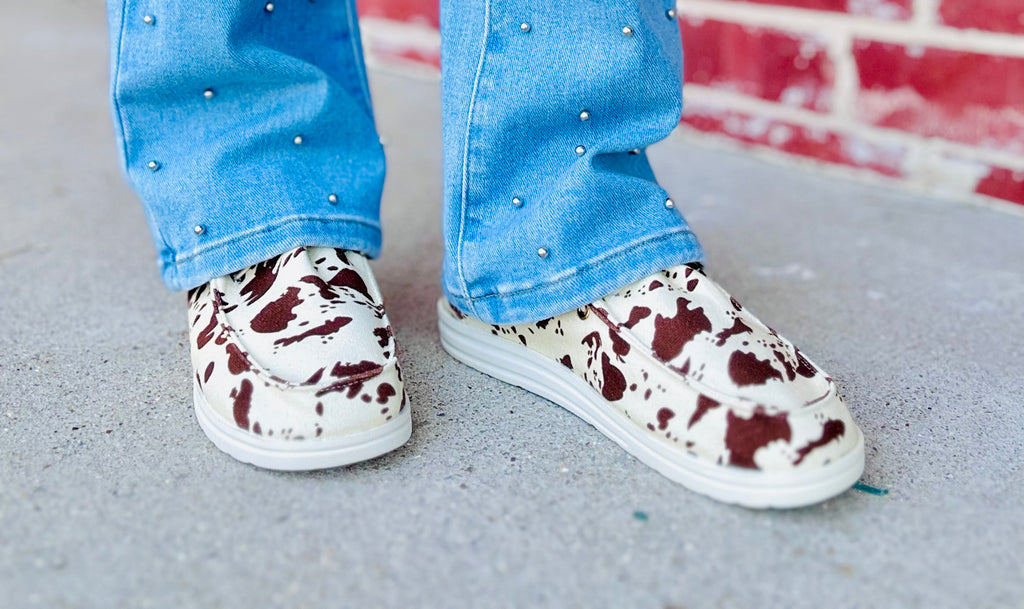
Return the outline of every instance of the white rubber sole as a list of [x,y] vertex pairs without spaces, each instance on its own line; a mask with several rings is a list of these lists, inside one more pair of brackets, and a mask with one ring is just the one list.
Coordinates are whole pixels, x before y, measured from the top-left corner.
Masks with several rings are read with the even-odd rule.
[[652,437],[622,415],[588,384],[569,370],[520,345],[499,338],[461,322],[448,312],[443,300],[438,303],[439,329],[443,348],[457,360],[495,378],[523,388],[560,405],[596,428],[642,462],[668,478],[694,491],[720,501],[750,508],[795,508],[820,502],[840,494],[857,482],[864,469],[864,441],[859,429],[856,448],[839,459],[814,470],[773,473],[708,463],[691,454],[676,450]]
[[412,422],[410,410],[408,406],[391,420],[376,428],[335,439],[310,439],[295,441],[288,441],[251,435],[225,422],[212,409],[194,382],[194,400],[196,417],[200,426],[209,439],[221,450],[237,460],[270,470],[289,471],[306,471],[344,466],[374,458],[396,449],[406,443],[411,436]]

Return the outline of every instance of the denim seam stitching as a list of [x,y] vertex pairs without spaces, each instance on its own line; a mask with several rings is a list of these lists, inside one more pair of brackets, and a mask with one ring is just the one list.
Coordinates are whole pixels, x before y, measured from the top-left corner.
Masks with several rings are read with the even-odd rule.
[[119,26],[117,45],[117,55],[115,61],[114,73],[112,79],[112,89],[111,96],[118,118],[118,124],[115,126],[120,132],[122,158],[125,159],[126,169],[127,171],[127,144],[124,125],[125,121],[124,113],[117,94],[118,90],[118,85],[121,74],[121,60],[123,52],[124,39],[124,35],[126,24],[127,0],[122,1],[121,16],[121,22]]
[[486,294],[479,296],[467,296],[466,300],[470,303],[490,299],[512,297],[564,282],[590,268],[604,263],[610,259],[624,254],[629,250],[659,241],[663,241],[680,234],[687,234],[694,235],[693,231],[686,228],[679,228],[651,237],[646,238],[640,241],[630,243],[606,253],[600,257],[591,260],[575,268],[571,271],[550,280],[528,287],[506,292]]
[[285,225],[304,222],[316,222],[324,224],[337,222],[361,224],[380,232],[380,225],[367,220],[348,216],[339,216],[331,218],[324,218],[316,216],[300,215],[294,215],[283,219],[277,222],[255,229],[236,234],[231,237],[209,243],[202,247],[193,249],[186,254],[175,253],[173,260],[175,264],[191,260],[213,249],[220,248],[243,239],[248,238],[277,229]]
[[[479,85],[485,59],[490,30],[490,13],[491,5],[490,0],[485,0],[484,32],[479,59],[475,75],[468,108],[464,141],[461,194],[460,222],[456,256],[458,275],[463,293],[469,296],[469,291],[464,272],[463,249],[466,220],[466,211],[468,199],[469,163],[469,142]],[[475,314],[475,310],[470,301],[470,312]]]
[[354,62],[359,75],[360,87],[363,93],[366,106],[369,110],[372,118],[372,103],[370,94],[367,88],[367,77],[361,59],[362,47],[356,42],[360,41],[360,37],[356,36],[356,31],[357,25],[353,23],[354,5],[354,0],[349,0],[345,3],[346,9],[346,13],[349,29],[348,33],[353,51],[354,58]]

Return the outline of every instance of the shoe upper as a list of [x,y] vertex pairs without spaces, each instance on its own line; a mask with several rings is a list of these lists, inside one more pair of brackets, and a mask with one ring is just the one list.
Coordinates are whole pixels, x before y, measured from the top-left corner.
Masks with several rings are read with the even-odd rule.
[[664,271],[612,294],[594,304],[594,308],[607,322],[615,325],[619,332],[640,344],[656,359],[686,378],[687,382],[707,397],[781,410],[810,405],[827,398],[835,386],[789,342],[748,312],[718,285],[700,272],[687,265]]
[[[689,266],[677,266],[650,276],[576,311],[531,324],[489,325],[490,333],[525,346],[573,371],[620,413],[664,443],[714,464],[772,471],[816,467],[848,453],[858,445],[860,433],[831,378],[800,353],[798,349],[750,313],[711,279]],[[453,314],[465,323],[484,324],[453,309]]]
[[329,248],[301,247],[235,273],[218,278],[188,293],[191,352],[197,388],[215,412],[242,430],[269,438],[300,440],[343,435],[375,428],[397,415],[407,403],[395,351],[396,346],[378,288],[365,258],[357,253]]

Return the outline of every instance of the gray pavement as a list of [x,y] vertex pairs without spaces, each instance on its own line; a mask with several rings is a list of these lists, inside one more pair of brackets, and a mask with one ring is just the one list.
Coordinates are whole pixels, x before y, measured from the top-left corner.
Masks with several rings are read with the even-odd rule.
[[385,197],[386,252],[375,267],[401,342],[416,426],[411,443],[389,456],[353,467],[311,474],[272,474],[238,463],[217,451],[203,436],[191,413],[184,296],[163,290],[141,208],[119,175],[106,103],[105,27],[101,2],[47,1],[6,5],[0,25],[0,563],[0,607],[783,607],[1024,607],[1024,494],[1021,377],[1024,341],[1024,219],[1015,215],[906,195],[694,146],[675,137],[652,152],[657,172],[704,240],[715,278],[837,376],[868,439],[867,483],[891,491],[884,498],[855,490],[819,506],[788,512],[757,512],[718,504],[671,484],[558,407],[454,363],[439,347],[432,306],[438,294],[440,168],[437,82],[374,73],[372,82],[391,169]]

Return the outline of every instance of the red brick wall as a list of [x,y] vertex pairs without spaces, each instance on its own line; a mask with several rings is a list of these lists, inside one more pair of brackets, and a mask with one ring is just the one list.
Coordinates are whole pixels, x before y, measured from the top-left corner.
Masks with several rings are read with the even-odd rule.
[[[678,10],[686,64],[683,130],[692,137],[730,142],[767,151],[783,158],[804,158],[870,175],[884,175],[920,192],[940,193],[963,199],[990,198],[1024,204],[1024,0],[678,0]],[[370,60],[438,66],[437,0],[359,0]]]

